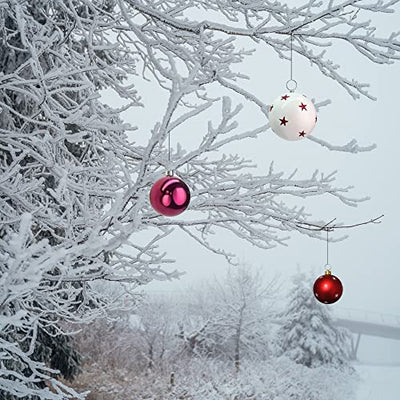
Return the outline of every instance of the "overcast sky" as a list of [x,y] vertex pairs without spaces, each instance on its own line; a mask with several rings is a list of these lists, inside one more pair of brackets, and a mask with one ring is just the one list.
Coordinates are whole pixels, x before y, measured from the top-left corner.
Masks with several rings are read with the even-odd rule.
[[[335,218],[347,224],[357,223],[385,213],[381,225],[368,225],[346,231],[348,240],[330,245],[332,272],[341,278],[344,288],[343,298],[333,307],[366,310],[400,315],[400,270],[399,266],[400,236],[399,200],[400,130],[399,123],[400,63],[390,66],[375,65],[357,54],[354,49],[343,43],[337,43],[329,52],[334,61],[340,64],[345,75],[371,84],[370,92],[379,99],[375,102],[368,99],[353,100],[342,88],[298,56],[294,60],[294,75],[299,84],[298,91],[318,100],[331,99],[332,103],[320,111],[317,126],[312,134],[333,144],[345,144],[355,137],[361,145],[376,143],[377,149],[369,153],[351,154],[332,152],[308,140],[289,142],[282,140],[271,131],[227,151],[231,153],[236,152],[257,162],[259,174],[267,170],[271,161],[275,162],[275,169],[290,172],[297,167],[300,177],[306,178],[316,169],[327,172],[338,170],[338,185],[355,185],[352,194],[356,197],[371,196],[370,200],[353,209],[321,196],[306,203],[316,219],[328,220]],[[219,235],[215,242],[233,251],[245,262],[264,269],[268,277],[278,272],[284,281],[299,270],[313,269],[316,277],[324,272],[325,258],[325,243],[293,233],[287,244],[268,251],[255,248],[231,236]],[[213,276],[223,276],[228,265],[223,258],[210,253],[179,232],[163,244],[176,261],[176,268],[187,273],[180,281],[150,283],[148,291],[176,291]],[[241,66],[243,72],[252,78],[243,84],[268,104],[284,91],[289,72],[289,63],[281,59],[264,45],[257,48],[257,52]],[[124,115],[127,121],[140,127],[133,139],[140,141],[146,131],[161,119],[161,106],[165,99],[148,84],[138,83],[147,110],[130,111]],[[172,143],[180,142],[194,147],[204,135],[207,119],[174,133]],[[263,124],[263,116],[253,108],[249,107],[241,114],[240,121],[243,130]],[[398,6],[398,14],[379,17],[379,26],[383,32],[400,29],[400,10]],[[119,105],[120,100],[107,94],[107,101]],[[246,103],[241,97],[232,95],[233,101]],[[333,237],[342,234],[334,232]]]

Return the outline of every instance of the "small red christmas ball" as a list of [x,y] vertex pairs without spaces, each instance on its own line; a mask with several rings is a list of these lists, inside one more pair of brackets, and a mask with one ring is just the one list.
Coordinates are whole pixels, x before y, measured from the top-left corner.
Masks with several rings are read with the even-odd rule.
[[321,302],[321,303],[330,304],[334,303],[339,300],[342,295],[343,291],[343,287],[341,282],[339,278],[331,274],[331,273],[328,269],[323,275],[317,278],[314,284],[313,289],[314,294],[317,300]]
[[153,185],[150,192],[150,202],[154,210],[165,216],[175,216],[180,214],[188,207],[190,200],[190,191],[187,185],[179,178],[173,175],[168,175],[156,181]]

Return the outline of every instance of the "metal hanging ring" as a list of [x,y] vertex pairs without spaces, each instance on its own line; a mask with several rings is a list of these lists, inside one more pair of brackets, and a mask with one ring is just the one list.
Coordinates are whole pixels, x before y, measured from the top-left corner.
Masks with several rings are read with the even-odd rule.
[[296,90],[297,86],[297,81],[293,79],[289,79],[286,83],[286,87],[290,92],[294,92]]

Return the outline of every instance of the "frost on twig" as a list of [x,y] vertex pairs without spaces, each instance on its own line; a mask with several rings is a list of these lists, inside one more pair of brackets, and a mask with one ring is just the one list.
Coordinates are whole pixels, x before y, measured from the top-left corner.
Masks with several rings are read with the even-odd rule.
[[351,141],[344,145],[334,145],[327,142],[319,138],[309,135],[307,138],[312,141],[317,143],[324,147],[325,147],[329,150],[336,151],[347,152],[351,153],[366,152],[370,151],[376,148],[376,144],[374,144],[366,146],[362,146],[358,145],[356,139],[352,139]]
[[277,2],[253,1],[238,7],[235,1],[230,0],[222,1],[212,4],[206,0],[197,2],[203,9],[217,11],[222,17],[220,21],[210,19],[196,20],[186,17],[185,11],[191,9],[192,3],[180,7],[179,12],[174,13],[175,2],[166,2],[154,4],[137,0],[127,0],[131,7],[149,18],[146,23],[146,30],[151,31],[153,26],[161,26],[168,30],[170,34],[177,36],[183,34],[192,41],[202,41],[206,36],[207,32],[223,34],[227,37],[241,36],[263,42],[274,50],[282,57],[289,58],[290,34],[294,36],[293,51],[306,58],[328,77],[333,79],[347,91],[354,99],[362,95],[374,99],[367,91],[368,84],[359,82],[355,79],[344,77],[339,71],[339,66],[332,60],[328,58],[326,49],[336,41],[348,43],[359,53],[370,61],[380,64],[389,64],[400,59],[400,32],[395,32],[386,37],[375,36],[376,27],[371,19],[366,19],[369,15],[394,12],[398,0],[378,1],[353,0],[321,2],[310,1],[291,7]]

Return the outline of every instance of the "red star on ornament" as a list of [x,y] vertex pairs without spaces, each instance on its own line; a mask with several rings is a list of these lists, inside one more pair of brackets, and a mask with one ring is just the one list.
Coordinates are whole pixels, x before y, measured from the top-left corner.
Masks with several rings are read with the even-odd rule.
[[270,106],[270,112],[273,108],[273,105]]
[[315,122],[317,122],[317,115],[315,118]]
[[298,106],[300,107],[303,112],[304,110],[307,111],[307,107],[306,109],[307,105],[302,103]]
[[287,95],[283,95],[285,96],[281,96],[281,100],[286,100],[291,96]]
[[289,121],[285,119],[285,115],[282,119],[279,119],[281,123],[280,125],[282,125],[286,126],[286,125],[288,122]]
[[305,137],[306,133],[304,130],[300,132],[299,133],[300,138],[301,137]]

